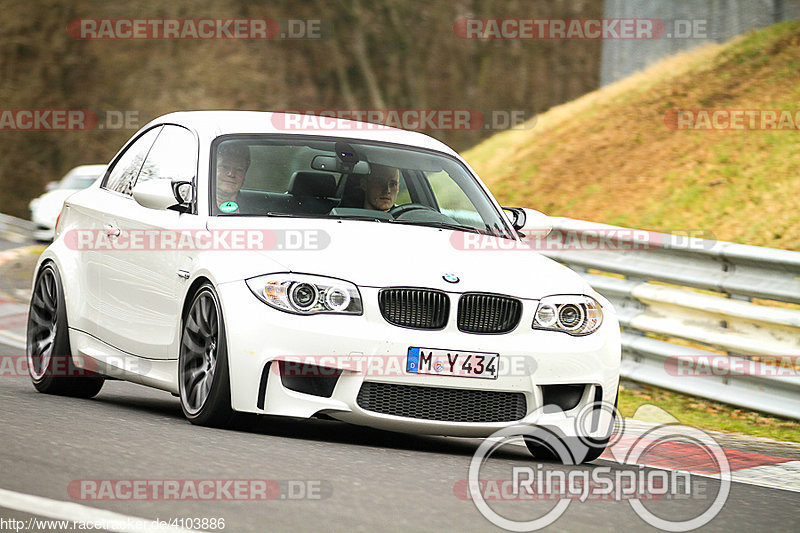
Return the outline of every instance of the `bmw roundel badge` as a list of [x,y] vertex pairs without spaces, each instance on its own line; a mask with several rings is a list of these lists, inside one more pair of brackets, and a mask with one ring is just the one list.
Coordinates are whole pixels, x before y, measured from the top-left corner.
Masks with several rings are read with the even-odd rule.
[[450,273],[445,273],[442,277],[446,282],[451,283],[457,283],[460,281],[459,277],[454,274]]

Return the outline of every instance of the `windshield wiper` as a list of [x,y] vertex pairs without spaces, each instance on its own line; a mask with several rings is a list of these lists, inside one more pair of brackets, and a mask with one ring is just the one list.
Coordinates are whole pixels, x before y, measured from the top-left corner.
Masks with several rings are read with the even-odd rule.
[[506,232],[498,223],[494,223],[492,227],[487,224],[486,229],[487,227],[487,234],[493,235],[493,236],[501,238],[514,240],[514,237]]
[[470,232],[480,234],[485,234],[475,227],[455,223],[424,221],[410,221],[393,219],[388,222],[398,224],[413,225],[460,231]]
[[319,214],[297,213],[275,212],[267,212],[266,216],[293,218],[316,218],[323,219],[346,220],[361,220],[368,221],[387,222],[388,220],[378,217],[374,217],[366,215],[337,215]]

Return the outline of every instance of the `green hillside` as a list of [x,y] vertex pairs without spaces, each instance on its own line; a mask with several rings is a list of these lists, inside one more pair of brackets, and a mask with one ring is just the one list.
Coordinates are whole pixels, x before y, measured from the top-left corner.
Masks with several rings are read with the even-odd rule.
[[555,215],[660,231],[709,230],[718,239],[750,244],[800,250],[800,211],[797,204],[800,187],[800,128],[724,130],[675,129],[674,109],[791,110],[795,128],[800,127],[800,22],[790,22],[753,32],[723,45],[712,45],[669,58],[640,73],[540,114],[533,128],[500,133],[463,153],[504,205],[529,206]]

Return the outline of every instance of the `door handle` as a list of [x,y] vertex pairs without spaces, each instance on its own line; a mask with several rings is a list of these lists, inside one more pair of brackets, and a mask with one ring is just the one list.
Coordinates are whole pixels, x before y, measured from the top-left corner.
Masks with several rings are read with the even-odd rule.
[[110,224],[106,224],[105,226],[104,224],[104,230],[107,236],[112,237],[116,237],[120,235],[120,230],[119,228],[115,226]]

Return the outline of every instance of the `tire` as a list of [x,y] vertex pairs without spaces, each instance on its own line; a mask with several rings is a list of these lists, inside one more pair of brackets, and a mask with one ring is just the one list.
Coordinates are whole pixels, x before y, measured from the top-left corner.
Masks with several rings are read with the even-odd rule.
[[[572,437],[558,437],[551,433],[552,437],[524,437],[525,443],[530,453],[538,460],[557,462],[567,465],[575,465],[593,461],[599,458],[607,447],[610,437],[595,439]],[[556,439],[559,444],[555,443]]]
[[[599,458],[608,446],[613,430],[613,424],[607,430],[607,436],[602,438],[578,437],[564,437],[546,428],[539,428],[533,435],[524,437],[526,446],[535,459],[559,462],[566,465],[575,465],[590,462]],[[614,405],[615,413],[618,401],[618,391]]]
[[535,459],[550,462],[559,462],[565,465],[573,465],[578,464],[566,439],[555,432],[546,427],[539,427],[532,434],[523,436],[526,446]]
[[186,417],[192,424],[213,427],[227,427],[232,422],[234,413],[230,404],[230,383],[224,323],[218,297],[211,284],[206,283],[196,292],[183,320],[179,359],[179,395],[183,412]]
[[27,327],[26,352],[29,372],[33,385],[38,391],[43,393],[85,398],[90,398],[99,393],[104,383],[104,379],[90,371],[76,367],[73,360],[70,346],[63,285],[57,269],[53,263],[48,262],[38,272],[30,304]]

